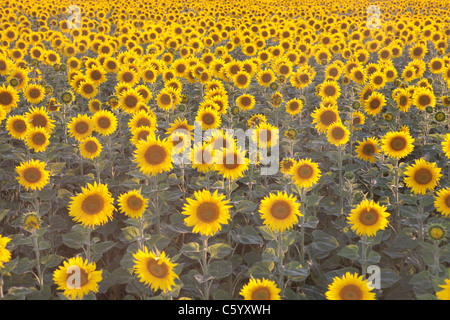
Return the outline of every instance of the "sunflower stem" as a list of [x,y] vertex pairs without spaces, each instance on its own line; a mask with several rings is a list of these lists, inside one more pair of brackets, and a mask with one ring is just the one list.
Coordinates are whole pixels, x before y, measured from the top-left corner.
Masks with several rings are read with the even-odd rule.
[[139,240],[138,238],[139,247],[143,252],[145,248],[144,237],[144,223],[143,214],[138,218],[139,226]]
[[208,276],[208,271],[209,273],[208,266],[208,261],[207,257],[208,251],[208,236],[205,236],[203,239],[202,261],[201,266],[202,264],[203,277],[204,275],[203,284],[204,285],[203,292],[203,296],[204,300],[209,300],[209,288],[210,288],[209,284],[209,280],[205,281],[205,280]]
[[433,253],[434,257],[434,268],[433,273],[435,276],[439,276],[440,266],[439,268],[440,262],[439,244],[439,241],[434,241]]
[[342,193],[344,189],[343,177],[342,158],[342,147],[340,144],[338,147],[338,165],[339,177],[340,197],[340,208],[341,214],[342,216],[344,212],[343,195]]
[[279,288],[282,290],[281,295],[283,295],[284,283],[283,269],[284,261],[284,255],[282,245],[282,239],[283,233],[280,231],[277,236],[277,250],[278,262],[279,284]]
[[362,248],[361,261],[362,275],[365,279],[366,278],[367,272],[367,266],[368,268],[367,261],[367,254],[369,247],[368,239],[367,235],[364,235],[362,240],[361,242]]
[[301,218],[302,220],[300,228],[301,237],[300,240],[300,261],[303,266],[305,262],[305,229],[304,225],[306,212],[305,197],[306,199],[306,192],[305,188],[302,188],[300,193],[301,209],[302,216]]
[[399,168],[398,159],[396,159],[395,162],[394,170],[395,178],[394,185],[395,183],[394,189],[395,187],[395,194],[394,192],[395,197],[396,209],[397,229],[399,230],[401,225],[400,222],[400,212],[399,207],[400,209],[399,202]]
[[41,290],[42,290],[44,282],[43,280],[43,276],[41,268],[40,252],[39,247],[38,240],[38,236],[36,233],[36,229],[33,229],[32,232],[33,247],[35,252],[36,258],[36,262],[37,276],[38,284]]
[[86,230],[86,247],[85,251],[86,257],[86,259],[89,263],[91,260],[91,234],[92,230],[91,227],[87,227]]
[[152,178],[154,186],[155,199],[154,202],[154,207],[157,221],[156,222],[156,232],[159,236],[160,232],[161,226],[160,218],[159,203],[158,186],[157,177],[155,174]]
[[4,299],[3,290],[3,274],[0,274],[0,299],[2,300]]

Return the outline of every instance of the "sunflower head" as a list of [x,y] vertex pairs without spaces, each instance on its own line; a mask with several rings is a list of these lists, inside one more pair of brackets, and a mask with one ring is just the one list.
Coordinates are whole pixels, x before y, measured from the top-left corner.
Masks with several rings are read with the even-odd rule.
[[373,289],[369,287],[366,280],[361,276],[348,272],[341,277],[335,277],[332,283],[328,286],[328,290],[325,295],[328,300],[375,300],[375,293],[370,291]]
[[281,299],[279,294],[281,291],[277,286],[274,281],[263,278],[261,279],[253,279],[252,277],[246,285],[244,285],[240,292],[240,295],[243,296],[244,300],[279,300]]
[[347,219],[352,228],[358,235],[363,236],[374,236],[378,230],[384,230],[388,224],[388,220],[386,219],[390,214],[386,211],[386,207],[380,205],[372,200],[370,201],[366,199],[361,202],[356,208],[351,211],[351,213]]
[[444,225],[440,223],[432,223],[428,226],[427,231],[427,233],[430,240],[434,241],[439,242],[445,239],[446,235],[447,235],[447,231]]

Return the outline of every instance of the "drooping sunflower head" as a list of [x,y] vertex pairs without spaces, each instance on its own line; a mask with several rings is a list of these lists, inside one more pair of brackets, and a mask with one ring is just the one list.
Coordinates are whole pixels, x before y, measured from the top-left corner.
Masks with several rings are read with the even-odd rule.
[[281,298],[279,294],[281,291],[277,286],[274,281],[263,278],[261,279],[250,279],[248,283],[244,285],[240,292],[240,295],[243,296],[244,300],[280,300]]
[[298,187],[303,188],[308,188],[312,186],[317,183],[321,175],[321,171],[319,168],[318,164],[313,162],[309,159],[302,159],[292,166],[290,172],[291,177],[292,175],[292,180]]
[[40,228],[41,220],[39,216],[36,212],[28,212],[23,218],[22,223],[23,227],[29,231],[35,230]]
[[171,262],[169,257],[165,253],[164,251],[158,255],[152,252],[149,252],[145,246],[144,250],[140,250],[133,255],[134,259],[134,271],[137,275],[140,281],[151,287],[153,291],[161,290],[165,293],[171,290],[175,283],[175,281],[178,277],[174,270],[177,264]]
[[158,138],[149,135],[146,140],[141,140],[137,143],[137,147],[135,151],[134,163],[136,162],[141,172],[148,175],[155,175],[159,173],[171,170],[173,166],[172,161],[171,153],[173,147],[171,142],[166,140],[162,141]]
[[50,175],[49,171],[45,170],[45,163],[38,160],[31,160],[22,163],[15,169],[19,176],[17,177],[18,183],[28,190],[41,190],[44,186],[48,184]]
[[206,190],[196,191],[193,198],[187,198],[182,214],[188,216],[183,220],[188,227],[193,227],[193,232],[203,235],[210,236],[215,234],[222,229],[222,225],[227,225],[230,218],[229,208],[232,208],[228,204],[229,200],[225,200],[225,195],[219,195],[217,190],[213,193]]
[[144,213],[147,208],[148,199],[145,199],[138,190],[132,190],[119,196],[118,200],[120,212],[131,218],[139,218]]
[[418,194],[426,194],[427,190],[433,190],[436,186],[442,176],[440,168],[436,167],[436,163],[432,163],[428,162],[423,159],[416,159],[414,164],[407,167],[405,171],[405,183],[407,187],[411,188],[413,193]]
[[328,300],[375,300],[375,293],[371,292],[372,288],[369,288],[366,280],[361,276],[348,272],[341,277],[335,277],[332,283],[328,286],[328,290],[325,295]]
[[260,204],[259,211],[264,224],[268,226],[272,230],[276,232],[282,232],[291,228],[298,222],[298,216],[302,215],[299,209],[300,204],[296,202],[297,198],[284,192],[279,192],[276,194],[270,194],[263,199]]
[[389,157],[397,159],[403,158],[410,154],[414,148],[414,144],[415,139],[407,132],[401,131],[395,132],[389,132],[385,134],[381,140],[381,148]]
[[361,202],[355,209],[353,209],[347,219],[352,228],[358,235],[362,236],[366,235],[370,237],[375,235],[378,230],[384,230],[388,223],[387,217],[390,215],[386,210],[386,207],[380,205],[372,200],[370,201],[366,199]]
[[95,181],[93,185],[90,184],[86,187],[81,187],[82,192],[71,198],[71,202],[69,206],[69,214],[76,222],[80,222],[83,227],[94,227],[100,225],[102,225],[112,219],[113,213],[115,209],[113,204],[114,200],[111,195],[106,184],[97,184]]
[[91,292],[96,293],[98,292],[98,285],[102,278],[102,270],[96,271],[96,267],[95,263],[90,263],[78,256],[79,257],[71,258],[67,261],[64,261],[63,265],[53,272],[53,280],[57,285],[59,290],[63,290],[64,295],[72,299],[82,299],[83,297]]

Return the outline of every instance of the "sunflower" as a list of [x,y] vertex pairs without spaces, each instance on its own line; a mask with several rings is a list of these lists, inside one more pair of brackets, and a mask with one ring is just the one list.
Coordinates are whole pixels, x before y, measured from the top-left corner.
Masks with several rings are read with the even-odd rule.
[[0,268],[3,268],[5,263],[9,261],[11,257],[11,253],[10,252],[6,247],[9,241],[11,241],[11,239],[7,237],[3,237],[0,233]]
[[79,257],[71,258],[67,261],[64,261],[63,265],[53,272],[53,280],[57,285],[59,290],[64,290],[64,295],[71,298],[72,300],[77,299],[82,299],[83,297],[91,292],[96,293],[98,292],[98,284],[102,279],[102,270],[96,271],[96,263],[90,263],[78,256]]
[[298,114],[302,111],[303,105],[303,101],[299,99],[295,98],[290,100],[286,103],[286,112],[289,114],[294,115]]
[[409,54],[412,60],[417,59],[423,59],[427,51],[426,45],[421,43],[417,43],[417,44],[412,46],[409,51]]
[[119,196],[118,201],[120,211],[127,216],[133,218],[137,218],[141,217],[144,212],[147,208],[148,199],[145,199],[138,190],[132,190]]
[[237,106],[243,110],[247,111],[253,109],[253,108],[255,105],[255,99],[253,95],[247,94],[243,94],[236,99],[236,102]]
[[450,300],[450,279],[445,279],[445,283],[446,284],[438,286],[443,289],[437,292],[436,291],[436,295],[439,300]]
[[117,73],[117,81],[119,82],[123,82],[128,84],[131,86],[133,86],[139,82],[140,78],[140,76],[138,72],[132,68],[128,67],[126,67],[122,69]]
[[267,122],[267,119],[265,115],[261,114],[257,114],[252,116],[247,120],[247,123],[250,128],[253,128],[259,124],[263,122]]
[[443,70],[445,66],[444,60],[442,58],[436,57],[434,58],[432,58],[428,64],[429,69],[431,73],[436,74],[441,73]]
[[182,121],[181,118],[177,118],[173,123],[171,123],[169,128],[168,128],[166,133],[170,135],[171,134],[176,131],[179,131],[191,134],[192,135],[193,134],[192,130],[194,129],[194,126],[188,124],[187,120],[185,117]]
[[134,261],[134,271],[137,275],[140,281],[151,287],[155,291],[160,289],[165,293],[171,290],[175,284],[174,279],[179,278],[174,269],[177,265],[176,263],[172,263],[163,250],[159,255],[149,252],[145,246],[144,250],[140,250],[133,255]]
[[277,287],[274,281],[269,280],[264,278],[260,279],[250,279],[248,283],[244,285],[239,294],[244,297],[244,300],[281,300],[279,293],[282,291]]
[[369,287],[366,280],[364,280],[363,276],[357,276],[357,274],[352,274],[348,272],[341,277],[334,277],[333,282],[328,286],[328,290],[325,295],[328,300],[375,300],[375,293],[370,291],[373,289]]
[[381,89],[385,86],[386,82],[386,76],[383,72],[379,71],[377,71],[375,72],[369,76],[369,81],[371,86],[374,90]]
[[447,158],[450,158],[450,133],[448,133],[444,136],[444,140],[441,142],[441,146],[444,153]]
[[394,99],[397,105],[401,112],[407,112],[411,106],[413,102],[413,101],[407,89],[399,88],[398,91],[393,91],[396,92]]
[[351,229],[355,231],[358,235],[362,236],[366,235],[370,237],[375,235],[378,230],[384,230],[388,223],[387,218],[390,214],[386,211],[386,207],[380,205],[376,203],[372,200],[370,201],[366,199],[361,202],[356,208],[352,209],[351,213],[347,219],[351,225]]
[[175,154],[179,154],[190,149],[191,143],[191,134],[180,131],[175,131],[167,138],[166,139],[171,142],[172,146],[172,153]]
[[117,128],[118,122],[117,117],[111,111],[107,110],[101,110],[97,112],[91,117],[95,132],[96,131],[103,136],[107,136],[115,132]]
[[51,120],[45,107],[39,107],[41,108],[33,107],[32,109],[25,114],[25,116],[30,125],[31,128],[34,128],[39,127],[44,128],[47,132],[51,133],[54,127],[54,123],[53,125],[54,120]]
[[202,130],[215,129],[219,127],[221,123],[221,118],[219,114],[214,108],[210,107],[206,107],[206,108],[199,109],[195,119],[195,121],[200,122],[202,127]]
[[385,134],[381,140],[381,148],[389,157],[398,159],[403,158],[410,154],[414,148],[413,144],[415,140],[408,132],[400,131],[395,132],[389,132]]
[[409,82],[415,79],[416,75],[415,74],[415,69],[413,66],[408,65],[406,65],[402,72],[402,77],[405,82]]
[[156,129],[157,125],[157,120],[155,114],[151,111],[150,111],[141,110],[133,114],[132,118],[128,121],[128,126],[132,132],[135,128],[143,127],[148,127],[154,129]]
[[262,199],[259,209],[264,225],[266,225],[272,230],[276,232],[282,232],[293,227],[298,221],[298,216],[302,215],[299,209],[300,204],[296,202],[297,198],[293,195],[289,195],[285,192],[277,192],[277,194],[272,193]]
[[94,130],[94,123],[90,117],[88,115],[84,114],[78,114],[77,116],[72,118],[67,127],[68,127],[68,132],[70,137],[74,137],[75,139],[79,141],[83,140],[91,135]]
[[352,69],[350,72],[350,77],[352,81],[360,85],[362,85],[366,82],[367,76],[367,75],[363,67],[362,66],[358,66],[353,68]]
[[86,159],[93,159],[97,157],[101,154],[102,150],[102,146],[96,137],[89,137],[83,140],[82,140],[80,144],[79,143],[79,148],[81,156]]
[[321,172],[317,163],[312,162],[309,158],[300,160],[292,166],[289,172],[292,178],[292,182],[301,188],[308,188],[317,183],[321,175]]
[[375,154],[378,154],[380,150],[378,147],[378,140],[375,138],[366,138],[362,141],[360,141],[356,147],[356,152],[359,159],[373,163],[375,162]]
[[282,160],[280,163],[280,171],[285,174],[288,175],[290,174],[290,170],[292,167],[297,161],[291,158],[289,158]]
[[235,87],[242,89],[246,88],[250,85],[251,81],[251,76],[245,71],[240,71],[233,75],[232,79]]
[[345,144],[349,141],[350,133],[350,131],[340,122],[336,122],[332,124],[327,128],[327,138],[330,143],[336,146],[339,146]]
[[122,110],[129,114],[132,114],[138,111],[139,108],[138,108],[140,104],[144,102],[142,96],[138,93],[136,89],[130,88],[123,91],[120,95],[120,106]]
[[214,148],[212,144],[206,143],[201,144],[196,142],[191,150],[191,158],[192,168],[196,169],[199,172],[206,173],[214,169]]
[[28,130],[30,126],[25,116],[19,115],[15,115],[13,116],[9,116],[7,120],[6,121],[6,128],[11,136],[14,138],[19,139],[25,139],[28,133]]
[[49,171],[45,170],[45,163],[37,160],[31,160],[22,163],[18,166],[15,169],[19,176],[17,179],[20,185],[21,185],[28,190],[40,190],[48,184],[50,175]]
[[7,112],[8,112],[13,108],[17,107],[17,104],[20,100],[19,96],[17,92],[13,87],[9,86],[5,87],[4,85],[0,87],[0,108],[2,108]]
[[447,234],[447,232],[446,227],[442,224],[438,222],[436,223],[430,223],[427,228],[427,234],[430,240],[437,242],[439,242],[445,239]]
[[404,180],[407,187],[411,188],[413,193],[418,194],[426,194],[427,190],[433,190],[436,186],[442,176],[440,168],[436,167],[436,163],[432,163],[428,162],[423,159],[416,159],[414,164],[407,167],[405,171],[405,178]]
[[230,149],[235,148],[236,142],[233,135],[228,132],[227,132],[223,130],[215,129],[210,131],[211,135],[211,138],[205,141],[205,143],[210,145],[215,149],[213,150]]
[[106,74],[106,72],[102,67],[94,66],[86,70],[86,78],[96,86],[98,87],[99,86],[103,83],[107,81]]
[[365,124],[365,115],[361,112],[357,111],[353,111],[355,112],[352,112],[352,129],[353,131],[357,131],[362,130],[361,126]]
[[256,126],[255,131],[253,136],[253,140],[257,143],[260,149],[265,148],[269,148],[278,144],[279,136],[279,129],[276,127],[270,124],[266,123],[261,123]]
[[43,128],[39,127],[34,127],[36,128],[30,128],[27,132],[27,134],[25,140],[26,144],[28,148],[32,149],[36,152],[41,152],[45,150],[49,144],[50,143],[49,139],[50,137],[48,132]]
[[85,187],[81,187],[82,192],[71,198],[71,202],[69,206],[69,214],[76,222],[80,222],[83,227],[94,227],[98,225],[102,225],[112,218],[115,208],[113,204],[114,200],[111,195],[106,184],[98,184],[95,181],[93,185],[89,184]]
[[214,158],[215,170],[225,178],[234,180],[242,176],[243,178],[244,172],[248,170],[249,160],[246,156],[246,152],[238,148],[231,149],[227,148],[229,149],[215,150]]
[[446,188],[439,190],[434,197],[434,206],[435,206],[437,211],[438,211],[445,216],[450,216],[450,188]]
[[135,151],[134,158],[134,162],[136,162],[141,172],[148,175],[154,175],[158,174],[162,172],[170,171],[173,167],[171,154],[172,150],[172,143],[169,141],[162,141],[158,138],[152,136],[148,136],[146,140],[142,140],[138,142],[137,147]]
[[95,97],[97,95],[98,91],[97,87],[92,81],[88,80],[84,80],[82,81],[81,81],[77,89],[77,93],[84,97],[86,99],[91,99]]
[[267,87],[273,82],[277,79],[276,78],[275,74],[272,69],[263,69],[258,72],[256,76],[257,81],[260,86]]
[[335,102],[340,95],[340,88],[337,82],[333,80],[329,80],[327,81],[326,81],[320,85],[319,95],[322,99],[327,98],[331,98],[335,100]]
[[413,102],[419,110],[424,110],[428,106],[434,107],[436,103],[436,99],[434,93],[430,90],[429,89],[420,87],[415,90],[414,89]]
[[217,190],[212,194],[206,190],[194,192],[194,198],[187,198],[183,209],[182,214],[188,216],[183,220],[188,227],[193,227],[193,233],[199,233],[202,235],[211,236],[221,230],[223,225],[227,224],[231,217],[230,216],[229,210],[232,206],[228,205],[229,200],[225,200],[225,195],[219,195]]
[[367,114],[374,116],[378,114],[382,111],[382,109],[386,104],[386,99],[384,95],[382,93],[378,92],[373,92],[367,99],[364,104],[364,109]]
[[333,123],[340,121],[340,119],[337,105],[332,104],[334,105],[327,106],[321,105],[318,109],[317,107],[313,113],[312,112],[313,122],[311,123],[315,124],[316,129],[320,132],[325,133],[330,125]]

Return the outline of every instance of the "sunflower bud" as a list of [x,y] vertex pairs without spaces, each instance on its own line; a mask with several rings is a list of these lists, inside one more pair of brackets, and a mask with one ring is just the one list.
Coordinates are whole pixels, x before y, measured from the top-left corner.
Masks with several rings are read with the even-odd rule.
[[430,239],[438,242],[442,240],[446,237],[446,229],[442,224],[438,223],[433,223],[428,226],[427,233]]
[[178,107],[178,110],[181,112],[185,112],[186,110],[186,105],[182,104],[181,103]]
[[11,81],[10,79],[9,84],[13,87],[17,87],[15,86],[19,85],[19,80],[16,78],[11,78]]
[[273,91],[277,90],[279,86],[278,85],[276,82],[272,82],[270,85],[270,87]]
[[434,109],[433,111],[434,108],[433,107],[429,105],[430,106],[428,106],[425,108],[426,112],[430,114],[433,113]]
[[240,112],[240,108],[238,106],[234,106],[231,110],[231,114],[234,115],[238,115]]
[[434,118],[436,118],[434,119],[438,122],[441,122],[445,120],[446,118],[446,116],[444,112],[440,111],[436,113]]
[[352,108],[356,110],[360,109],[361,105],[359,101],[354,101],[352,105]]

